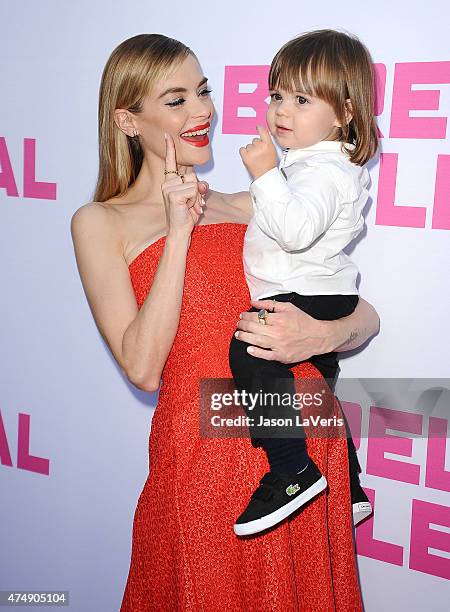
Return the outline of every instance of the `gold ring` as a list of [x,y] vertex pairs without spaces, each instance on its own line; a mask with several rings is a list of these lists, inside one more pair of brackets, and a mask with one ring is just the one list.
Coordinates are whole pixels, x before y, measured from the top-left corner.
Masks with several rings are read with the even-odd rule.
[[164,176],[165,175],[172,173],[179,175],[179,172],[175,170],[175,171],[173,170],[169,171],[165,170],[164,172]]
[[267,323],[267,312],[265,309],[261,309],[258,313],[258,322],[261,324],[266,325]]

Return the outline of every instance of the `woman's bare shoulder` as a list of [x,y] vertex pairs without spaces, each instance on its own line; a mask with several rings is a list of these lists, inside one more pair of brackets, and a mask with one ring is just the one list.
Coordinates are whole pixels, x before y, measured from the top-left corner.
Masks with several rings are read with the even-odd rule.
[[111,219],[113,208],[106,203],[100,202],[89,202],[82,205],[73,213],[71,221],[74,222],[78,222],[81,220],[89,220],[94,223]]
[[86,253],[98,251],[98,246],[108,247],[108,252],[119,256],[123,256],[123,247],[122,238],[119,232],[119,227],[112,209],[103,203],[97,202],[90,202],[83,205],[74,212],[71,218],[70,227],[72,238],[77,255],[81,252]]
[[115,218],[117,215],[112,207],[106,203],[100,202],[88,202],[77,209],[73,214],[71,220],[71,227],[72,235],[81,231],[85,231],[89,228],[90,232],[94,233],[101,232],[103,236],[108,236],[112,239],[119,238],[118,233],[117,223]]
[[81,225],[89,222],[95,224],[106,221],[109,216],[107,211],[103,204],[98,202],[89,202],[79,207],[73,214],[71,220],[71,229],[76,228]]

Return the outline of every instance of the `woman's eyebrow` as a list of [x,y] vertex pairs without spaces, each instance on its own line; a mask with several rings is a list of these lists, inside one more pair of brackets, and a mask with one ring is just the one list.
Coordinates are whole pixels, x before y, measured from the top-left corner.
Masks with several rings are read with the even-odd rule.
[[[187,88],[177,87],[172,87],[174,88],[169,88],[162,93],[158,98],[161,98],[170,93],[183,93],[187,92]],[[204,77],[200,82],[197,87],[198,88],[205,84],[208,80],[208,78]]]

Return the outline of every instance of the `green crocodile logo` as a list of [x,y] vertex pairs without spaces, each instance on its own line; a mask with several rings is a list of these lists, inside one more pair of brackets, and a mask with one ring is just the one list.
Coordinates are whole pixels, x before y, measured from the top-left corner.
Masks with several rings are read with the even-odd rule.
[[294,484],[296,485],[290,485],[286,488],[286,492],[289,496],[293,495],[300,490],[300,487],[298,483]]

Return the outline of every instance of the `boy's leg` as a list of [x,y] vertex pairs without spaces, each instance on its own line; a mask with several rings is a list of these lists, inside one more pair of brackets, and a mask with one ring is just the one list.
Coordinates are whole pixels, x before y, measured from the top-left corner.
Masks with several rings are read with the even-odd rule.
[[[311,316],[319,320],[332,320],[350,315],[356,307],[358,300],[358,296],[314,296],[312,300],[302,309]],[[331,352],[326,354],[313,356],[309,360],[321,373],[326,380],[332,392],[334,391],[339,369],[338,361],[336,352]],[[347,449],[349,469],[350,484],[352,489],[360,487],[359,476],[361,469],[358,459],[356,450],[345,414],[341,408],[347,435]],[[292,302],[299,307],[295,293]]]
[[[274,437],[256,436],[255,440],[266,450],[271,470],[263,476],[258,487],[251,496],[247,506],[234,524],[235,533],[241,536],[254,534],[278,524],[324,490],[328,483],[315,463],[307,454],[303,428],[301,437],[285,438],[286,431],[276,432]],[[291,405],[288,409],[288,414],[292,417],[292,400],[295,392],[294,377],[287,364],[255,358],[246,351],[248,344],[233,338],[230,344],[230,364],[238,391],[244,389],[255,394],[254,398],[259,398],[259,393],[266,394],[273,393],[275,398],[283,397],[286,392],[291,399]],[[276,402],[268,407],[265,401],[257,402],[257,414],[252,416],[286,415],[286,410]],[[295,433],[299,433],[300,427],[296,427]]]
[[[335,352],[317,357],[315,356],[311,357],[309,361],[318,369],[326,380],[332,392],[334,392],[337,375],[339,368]],[[359,474],[361,470],[355,446],[351,434],[350,428],[346,416],[341,406],[341,410],[347,435],[347,450],[348,458],[350,483],[359,483]]]
[[[237,339],[233,336],[230,342],[229,349],[229,363],[236,389],[241,393],[244,392],[251,393],[255,382],[252,373],[252,364],[251,360],[254,359],[246,350],[248,344]],[[261,447],[261,438],[258,437],[257,429],[253,426],[249,426],[249,431],[251,442],[254,447]],[[241,405],[246,415],[251,418],[255,418],[255,415],[247,403],[241,402]]]
[[[309,459],[307,449],[304,429],[302,425],[295,425],[291,426],[285,426],[278,430],[271,425],[270,436],[261,437],[261,444],[267,455],[271,469],[277,473],[293,474],[297,473],[308,465]],[[261,370],[261,388],[268,399],[266,405],[263,406],[263,412],[266,418],[275,420],[281,418],[288,424],[291,418],[294,422],[297,413],[294,409],[295,381],[294,376],[288,365],[275,361],[264,361]],[[272,396],[276,401],[271,402]]]
[[[350,491],[351,502],[352,506],[353,522],[355,526],[362,520],[372,513],[372,507],[366,494],[360,483],[359,476],[362,470],[360,465],[348,422],[341,405],[341,411],[347,435],[347,449]],[[331,354],[322,355],[317,359],[314,357],[310,360],[328,381],[333,380],[333,386],[329,386],[334,393],[334,383],[337,377],[338,364],[337,363],[337,358]],[[333,377],[334,362],[336,365],[336,371]]]
[[[233,337],[230,344],[229,357],[230,365],[238,392],[244,390],[256,397],[262,397],[263,402],[257,402],[255,408],[251,411],[246,410],[246,414],[259,422],[260,418],[272,418],[283,417],[287,419],[296,417],[292,408],[295,391],[295,380],[289,364],[284,364],[280,362],[263,360],[250,355],[247,351],[248,344]],[[283,431],[276,432],[274,428],[264,431],[262,438],[255,427],[249,428],[253,446],[262,446],[266,452],[271,469],[278,472],[295,473],[307,465],[309,458],[307,452],[304,430],[302,426],[296,426],[289,431],[289,437],[283,437]],[[289,405],[280,406],[279,402],[274,401],[273,405],[267,405],[270,398],[283,398],[290,398]],[[291,294],[284,294],[266,298],[281,301],[290,301]],[[257,312],[257,308],[251,308],[248,312]]]
[[[280,406],[276,398],[291,397],[290,404],[292,405],[295,390],[294,377],[287,364],[255,358],[246,351],[248,344],[233,338],[230,344],[230,367],[232,371],[236,387],[240,393],[244,390],[254,398],[258,398],[252,410],[243,404],[244,412],[253,419],[256,425],[262,419],[268,419],[276,417],[290,418],[294,416],[292,408],[286,405]],[[266,452],[271,469],[277,472],[294,473],[306,466],[308,459],[303,427],[296,427],[295,431],[296,437],[283,437],[283,430],[277,431],[273,428],[250,426],[249,431],[253,447],[261,446]],[[270,398],[274,398],[273,405],[266,405]]]

